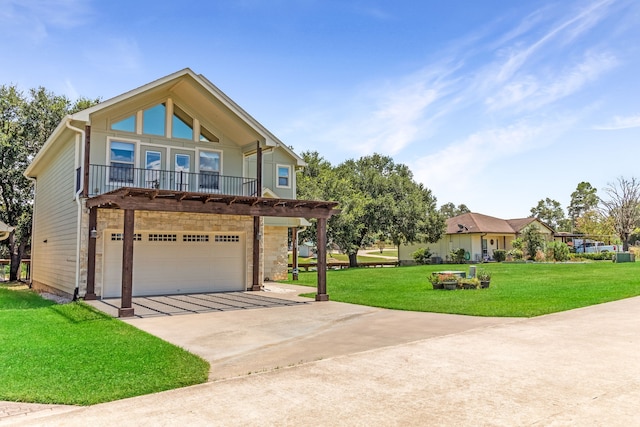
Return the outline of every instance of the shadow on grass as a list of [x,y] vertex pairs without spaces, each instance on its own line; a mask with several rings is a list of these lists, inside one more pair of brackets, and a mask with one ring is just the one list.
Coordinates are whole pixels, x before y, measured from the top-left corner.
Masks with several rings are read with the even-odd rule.
[[52,312],[62,317],[70,323],[75,324],[98,321],[112,321],[114,318],[82,302],[71,302],[64,304],[60,304],[52,307],[48,307]]

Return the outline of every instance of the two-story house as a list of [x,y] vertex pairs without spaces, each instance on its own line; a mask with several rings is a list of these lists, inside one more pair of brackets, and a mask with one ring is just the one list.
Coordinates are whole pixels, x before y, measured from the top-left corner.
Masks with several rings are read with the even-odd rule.
[[[203,76],[185,69],[64,118],[24,173],[35,182],[35,194],[32,241],[32,283],[35,288],[84,298],[115,297],[122,299],[121,316],[132,315],[131,296],[187,293],[258,290],[264,279],[286,279],[287,268],[288,228],[307,224],[305,219],[318,218],[318,239],[326,239],[326,219],[336,212],[332,202],[296,200],[296,170],[305,165],[301,158]],[[327,299],[324,269],[319,268],[318,301]]]

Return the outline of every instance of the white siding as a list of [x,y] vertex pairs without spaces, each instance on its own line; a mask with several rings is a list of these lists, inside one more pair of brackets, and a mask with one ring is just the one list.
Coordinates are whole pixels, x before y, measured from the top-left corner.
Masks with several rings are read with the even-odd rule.
[[33,223],[34,233],[32,240],[33,251],[32,268],[32,279],[36,284],[42,284],[72,295],[75,286],[77,219],[78,210],[74,197],[75,183],[74,152],[75,148],[73,137],[62,145],[62,149],[51,157],[48,168],[37,177],[37,188]]

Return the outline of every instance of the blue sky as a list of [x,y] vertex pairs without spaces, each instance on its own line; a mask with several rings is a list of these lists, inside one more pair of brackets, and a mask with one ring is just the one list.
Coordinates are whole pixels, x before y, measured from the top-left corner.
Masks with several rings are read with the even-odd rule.
[[409,165],[416,179],[432,190],[439,203],[464,203],[473,211],[504,218],[526,217],[539,200],[550,197],[566,207],[579,182],[588,181],[604,195],[602,189],[618,177],[640,176],[640,3],[636,0],[530,0],[522,3],[510,0],[406,1],[323,0],[107,1],[73,0],[0,0],[0,84],[17,84],[23,89],[40,86],[73,99],[80,95],[106,99],[186,67],[203,74],[298,153],[314,149],[333,164],[377,152]]

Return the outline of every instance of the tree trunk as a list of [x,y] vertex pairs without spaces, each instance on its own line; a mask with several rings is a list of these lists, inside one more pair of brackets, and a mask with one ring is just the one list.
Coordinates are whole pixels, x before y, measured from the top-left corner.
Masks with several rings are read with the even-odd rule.
[[349,267],[356,267],[358,266],[357,257],[357,252],[355,253],[350,253],[348,254],[349,260]]
[[10,242],[9,246],[10,250],[10,270],[9,281],[15,281],[19,280],[20,272],[20,267],[22,258],[24,251],[24,244],[18,244],[15,240],[15,230],[10,237]]
[[623,239],[623,252],[628,252],[629,250],[629,245],[628,241],[629,239],[629,235],[628,233],[624,233],[622,237]]

